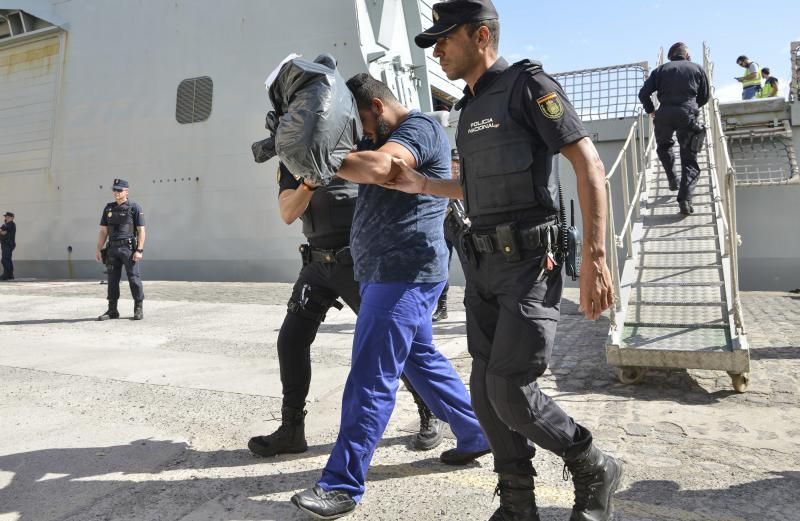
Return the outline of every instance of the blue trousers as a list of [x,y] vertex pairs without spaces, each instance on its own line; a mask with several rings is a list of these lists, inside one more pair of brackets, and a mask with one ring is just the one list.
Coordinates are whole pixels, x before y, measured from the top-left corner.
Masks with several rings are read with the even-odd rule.
[[354,335],[351,369],[344,388],[340,429],[336,443],[318,484],[325,490],[345,490],[357,503],[364,494],[366,476],[372,457],[393,412],[400,374],[404,372],[410,382],[436,416],[448,422],[457,439],[457,449],[470,452],[488,449],[488,444],[472,409],[466,388],[447,358],[433,345],[431,315],[443,287],[443,283],[377,283],[361,284],[362,299]]
[[754,85],[752,86],[744,87],[742,93],[742,100],[746,100],[753,99],[761,88],[760,86]]

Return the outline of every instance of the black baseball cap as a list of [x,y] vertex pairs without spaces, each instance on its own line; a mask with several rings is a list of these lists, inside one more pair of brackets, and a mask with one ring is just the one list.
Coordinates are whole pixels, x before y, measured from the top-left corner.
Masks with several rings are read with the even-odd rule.
[[114,179],[113,187],[111,188],[116,189],[122,189],[129,188],[129,184],[127,180],[116,178],[118,179]]
[[491,0],[450,0],[450,1],[435,3],[432,9],[433,26],[415,37],[415,42],[418,47],[427,48],[435,44],[437,39],[455,30],[462,24],[498,19],[498,14]]
[[6,212],[4,215],[5,218],[5,216],[14,218],[15,216],[16,215],[12,212]]

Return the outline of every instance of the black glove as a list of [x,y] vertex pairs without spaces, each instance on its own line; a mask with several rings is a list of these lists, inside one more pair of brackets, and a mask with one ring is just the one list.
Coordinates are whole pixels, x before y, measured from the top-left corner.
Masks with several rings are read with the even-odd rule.
[[266,139],[252,144],[251,149],[256,163],[262,163],[267,161],[276,156],[275,143],[274,136],[271,136]]

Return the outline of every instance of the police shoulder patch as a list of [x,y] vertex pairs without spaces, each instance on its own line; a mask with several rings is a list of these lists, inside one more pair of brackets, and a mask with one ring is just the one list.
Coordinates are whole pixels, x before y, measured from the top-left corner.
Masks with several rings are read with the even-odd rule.
[[559,96],[554,92],[550,92],[545,95],[537,99],[537,103],[544,116],[548,118],[548,119],[557,120],[562,118],[564,114],[564,106]]

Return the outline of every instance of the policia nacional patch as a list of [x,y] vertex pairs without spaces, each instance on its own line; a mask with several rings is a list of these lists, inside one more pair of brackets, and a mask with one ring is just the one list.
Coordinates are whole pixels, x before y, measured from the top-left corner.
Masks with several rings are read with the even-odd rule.
[[537,103],[544,116],[552,120],[557,120],[563,117],[564,113],[564,107],[561,100],[555,92],[551,92],[537,99]]

